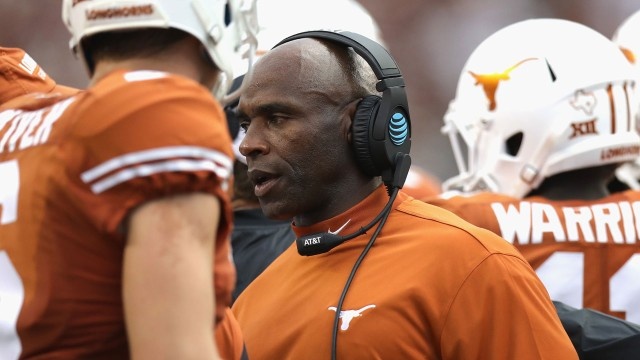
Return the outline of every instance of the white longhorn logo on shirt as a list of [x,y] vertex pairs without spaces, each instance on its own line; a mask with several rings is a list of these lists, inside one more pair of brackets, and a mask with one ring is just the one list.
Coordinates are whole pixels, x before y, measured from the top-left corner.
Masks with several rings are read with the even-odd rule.
[[[363,307],[357,310],[344,310],[340,311],[339,318],[342,320],[340,329],[344,331],[348,329],[351,321],[353,320],[353,318],[362,316],[362,312],[368,309],[377,307],[372,304]],[[338,311],[336,307],[330,306],[328,310]]]

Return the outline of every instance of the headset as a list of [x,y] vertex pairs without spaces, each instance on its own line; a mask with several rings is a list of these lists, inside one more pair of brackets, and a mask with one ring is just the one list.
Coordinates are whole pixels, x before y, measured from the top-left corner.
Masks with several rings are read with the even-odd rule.
[[368,224],[352,234],[341,236],[327,232],[312,234],[296,239],[297,248],[300,255],[309,256],[325,253],[346,241],[361,235],[379,223],[371,238],[356,261],[346,282],[336,308],[332,338],[332,359],[336,359],[337,335],[341,309],[349,287],[358,267],[370,249],[386,221],[399,189],[404,185],[411,163],[410,155],[411,139],[411,127],[404,79],[395,61],[382,45],[362,35],[346,31],[318,31],[307,31],[292,35],[279,42],[274,48],[291,41],[304,38],[313,38],[324,39],[351,48],[367,62],[377,76],[376,90],[382,93],[382,96],[372,95],[366,96],[358,103],[352,125],[352,146],[358,166],[366,174],[373,177],[381,176],[390,198],[381,212]]
[[303,38],[316,38],[329,40],[345,46],[350,47],[370,65],[379,81],[376,85],[377,91],[382,92],[381,96],[371,95],[363,98],[357,107],[353,123],[353,147],[357,161],[364,173],[371,176],[377,176],[381,175],[385,183],[391,183],[395,172],[396,158],[397,153],[409,154],[411,142],[410,137],[410,125],[405,83],[401,73],[395,61],[384,47],[378,43],[360,34],[345,31],[339,32],[318,30],[302,32],[288,37],[276,44],[274,48],[288,42]]

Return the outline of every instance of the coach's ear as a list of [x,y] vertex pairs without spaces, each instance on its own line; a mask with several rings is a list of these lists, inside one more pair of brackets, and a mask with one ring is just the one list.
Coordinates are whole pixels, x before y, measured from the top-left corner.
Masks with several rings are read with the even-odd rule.
[[363,98],[355,99],[346,106],[341,114],[341,120],[340,125],[346,137],[349,144],[352,144],[353,138],[353,123],[358,105]]

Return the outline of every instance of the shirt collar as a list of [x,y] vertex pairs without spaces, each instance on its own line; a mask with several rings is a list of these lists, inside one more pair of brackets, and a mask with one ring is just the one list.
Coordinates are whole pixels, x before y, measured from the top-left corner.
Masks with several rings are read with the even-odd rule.
[[[305,226],[301,227],[292,225],[295,234],[299,237],[315,233],[326,232],[331,232],[335,234],[344,236],[355,232],[370,223],[383,209],[389,200],[385,185],[381,185],[372,193],[350,209],[334,217],[309,226]],[[393,209],[397,206],[403,197],[401,192],[393,203]]]

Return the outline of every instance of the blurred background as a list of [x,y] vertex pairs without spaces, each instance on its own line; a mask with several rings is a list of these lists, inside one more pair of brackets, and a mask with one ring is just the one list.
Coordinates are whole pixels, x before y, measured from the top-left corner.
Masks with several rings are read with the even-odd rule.
[[[442,180],[457,173],[448,139],[440,133],[442,117],[454,95],[459,73],[472,50],[485,38],[497,30],[513,22],[535,17],[553,17],[577,21],[589,26],[610,38],[620,23],[634,12],[640,9],[640,0],[357,0],[377,22],[382,40],[398,63],[406,82],[413,128],[411,156],[414,162]],[[61,19],[61,0],[0,0],[0,45],[7,47],[22,47],[59,83],[77,87],[86,87],[88,77],[80,61],[75,58],[68,47],[69,35]],[[297,17],[294,11],[278,11],[279,21],[284,24]],[[325,5],[324,0],[298,0],[298,4],[315,1]]]

